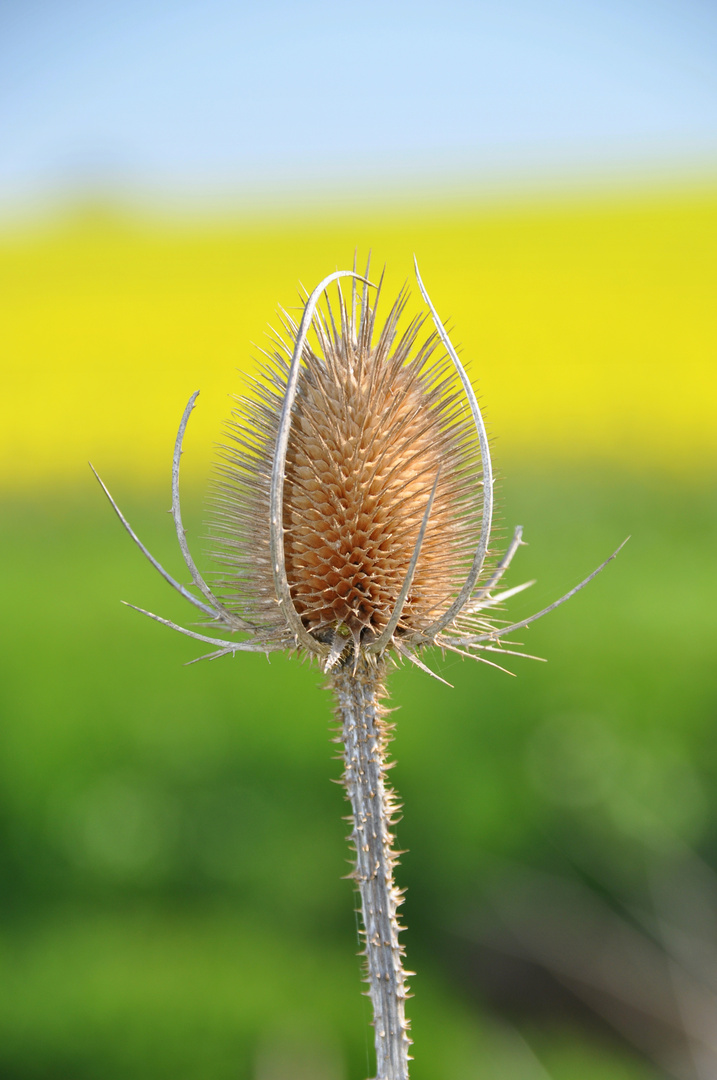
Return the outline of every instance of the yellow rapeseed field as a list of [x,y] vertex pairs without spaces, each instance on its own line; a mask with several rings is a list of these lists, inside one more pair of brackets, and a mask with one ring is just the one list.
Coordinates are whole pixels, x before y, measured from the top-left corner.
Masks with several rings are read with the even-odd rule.
[[229,403],[227,395],[241,390],[235,369],[251,370],[277,305],[296,306],[299,281],[309,288],[334,268],[350,266],[355,247],[362,263],[371,247],[376,272],[387,263],[386,299],[408,279],[414,311],[419,306],[410,263],[414,250],[439,312],[447,319],[483,398],[499,464],[507,459],[556,457],[697,473],[713,468],[717,457],[715,406],[717,341],[717,194],[706,192],[515,206],[420,206],[322,216],[317,210],[283,218],[175,226],[89,213],[0,238],[0,345],[4,367],[0,430],[0,485],[13,488],[84,481],[89,457],[110,480],[119,473],[149,485],[166,481],[173,437],[183,407],[192,390],[203,390],[187,441],[186,482],[205,476]]

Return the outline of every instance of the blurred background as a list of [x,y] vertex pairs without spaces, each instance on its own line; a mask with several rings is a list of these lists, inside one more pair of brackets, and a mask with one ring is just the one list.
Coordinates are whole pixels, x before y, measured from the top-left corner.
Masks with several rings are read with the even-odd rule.
[[119,605],[123,598],[183,622],[189,613],[130,544],[85,465],[90,458],[151,550],[181,577],[169,510],[170,460],[177,423],[190,393],[202,389],[182,459],[187,529],[202,567],[206,491],[231,396],[253,369],[278,305],[296,307],[300,289],[357,257],[387,266],[387,296],[409,280],[414,251],[439,312],[450,322],[486,411],[498,469],[501,534],[522,523],[526,538],[507,583],[538,579],[510,608],[521,619],[569,589],[630,534],[628,547],[585,592],[524,634],[529,650],[550,662],[508,664],[518,677],[435,655],[430,660],[454,690],[405,669],[393,674],[395,781],[406,808],[398,833],[413,992],[414,1080],[711,1080],[717,1076],[717,777],[715,308],[717,277],[717,9],[707,0],[607,0],[349,4],[174,0],[5,0],[0,9],[0,335],[3,364],[0,427],[2,645],[0,661],[0,1078],[17,1080],[365,1080],[373,1068],[347,851],[329,697],[317,670],[282,657],[242,657],[184,667],[201,649]]

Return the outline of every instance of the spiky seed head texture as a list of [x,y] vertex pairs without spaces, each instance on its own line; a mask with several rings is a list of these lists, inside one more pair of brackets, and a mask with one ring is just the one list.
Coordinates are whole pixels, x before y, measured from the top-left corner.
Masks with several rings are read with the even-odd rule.
[[[463,583],[474,552],[482,512],[481,461],[475,428],[453,368],[437,352],[436,334],[418,343],[423,319],[415,318],[400,335],[398,327],[407,299],[400,294],[381,329],[376,333],[376,310],[364,296],[357,315],[348,310],[339,288],[336,313],[329,307],[314,319],[315,343],[305,345],[290,431],[284,482],[283,519],[286,575],[294,606],[305,628],[319,641],[332,642],[340,634],[358,647],[372,642],[386,627],[409,567],[435,478],[439,479],[412,584],[394,636],[408,645],[445,612]],[[281,317],[288,342],[277,336],[249,396],[239,398],[228,427],[228,444],[222,451],[215,496],[212,532],[224,571],[216,584],[228,609],[251,621],[263,637],[290,641],[291,635],[277,601],[270,557],[269,506],[273,457],[297,326],[285,312]]]
[[[208,636],[137,607],[147,617],[214,648],[203,660],[230,654],[294,649],[320,660],[325,670],[371,671],[396,652],[442,682],[416,655],[421,646],[430,645],[498,667],[484,652],[536,658],[508,647],[507,636],[558,608],[588,584],[617,555],[626,541],[578,585],[537,613],[513,623],[495,620],[496,609],[533,582],[494,592],[523,541],[519,525],[498,564],[485,576],[493,516],[493,477],[485,425],[471,382],[423,283],[414,258],[416,278],[437,332],[416,345],[423,319],[414,319],[399,338],[398,323],[406,302],[402,292],[376,338],[376,302],[371,309],[365,287],[357,321],[354,283],[350,315],[338,288],[339,329],[329,303],[324,314],[317,305],[331,283],[347,276],[374,288],[367,276],[339,269],[322,280],[307,298],[299,326],[284,312],[283,321],[291,345],[278,337],[251,395],[239,399],[228,428],[229,442],[222,454],[212,530],[225,571],[212,589],[203,578],[190,552],[180,506],[179,475],[184,433],[199,392],[193,392],[183,413],[175,442],[172,470],[172,514],[181,554],[201,599],[167,572],[140,540],[99,476],[95,474],[125,530],[162,577],[219,629],[245,639]],[[447,357],[434,356],[439,339]],[[314,346],[306,335],[313,324]]]

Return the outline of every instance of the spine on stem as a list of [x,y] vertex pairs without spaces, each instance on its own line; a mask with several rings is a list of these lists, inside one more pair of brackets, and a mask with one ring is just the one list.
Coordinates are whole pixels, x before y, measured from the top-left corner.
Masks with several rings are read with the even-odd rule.
[[356,883],[361,901],[368,993],[372,1003],[377,1066],[376,1080],[408,1080],[409,1049],[411,1044],[405,1012],[405,1001],[408,991],[403,963],[404,948],[400,945],[397,910],[404,898],[395,885],[393,871],[398,860],[392,829],[398,809],[393,790],[386,784],[387,754],[390,732],[380,701],[384,694],[382,666],[361,659],[355,674],[350,665],[340,670],[331,678],[337,702],[345,769],[343,779],[352,812],[350,838],[355,849],[356,861],[352,876]]

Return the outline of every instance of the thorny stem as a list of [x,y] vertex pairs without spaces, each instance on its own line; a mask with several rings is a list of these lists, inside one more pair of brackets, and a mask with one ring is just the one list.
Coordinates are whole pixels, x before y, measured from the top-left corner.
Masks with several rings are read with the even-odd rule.
[[393,869],[397,862],[391,829],[398,809],[392,789],[386,784],[387,752],[391,732],[379,700],[383,695],[383,664],[371,664],[362,658],[354,675],[351,662],[337,672],[331,679],[337,702],[345,767],[343,780],[352,809],[350,839],[355,847],[356,861],[352,876],[360,892],[367,969],[366,974],[373,1010],[377,1067],[376,1080],[407,1080],[410,1041],[405,1013],[406,983],[402,960],[404,951],[399,942],[398,908],[403,897],[394,884]]

